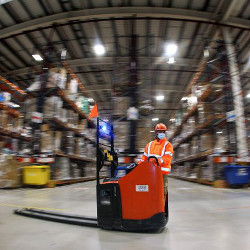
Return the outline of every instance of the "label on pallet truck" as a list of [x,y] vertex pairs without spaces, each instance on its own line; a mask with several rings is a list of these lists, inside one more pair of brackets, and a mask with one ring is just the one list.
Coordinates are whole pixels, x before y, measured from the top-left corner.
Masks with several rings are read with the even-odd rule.
[[147,185],[136,185],[136,192],[149,192],[149,186]]

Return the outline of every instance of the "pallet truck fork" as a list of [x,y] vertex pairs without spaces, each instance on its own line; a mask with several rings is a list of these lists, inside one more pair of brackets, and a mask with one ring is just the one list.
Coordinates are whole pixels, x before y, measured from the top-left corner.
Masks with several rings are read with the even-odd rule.
[[[14,213],[20,215],[41,219],[52,221],[85,226],[97,227],[105,229],[111,229],[125,231],[160,231],[165,227],[168,221],[168,200],[164,200],[163,180],[162,173],[159,167],[155,166],[152,162],[144,162],[132,168],[128,168],[127,174],[120,178],[115,175],[118,165],[118,159],[117,154],[114,149],[114,145],[113,126],[98,118],[97,121],[97,127],[96,156],[97,160],[96,167],[96,174],[97,218],[91,218],[59,213],[54,213],[42,210],[26,208],[15,210]],[[99,174],[102,168],[108,161],[110,164],[110,178],[105,178],[101,183]],[[105,146],[110,148],[110,150],[101,150],[100,145]],[[103,141],[109,141],[110,145],[103,144]]]

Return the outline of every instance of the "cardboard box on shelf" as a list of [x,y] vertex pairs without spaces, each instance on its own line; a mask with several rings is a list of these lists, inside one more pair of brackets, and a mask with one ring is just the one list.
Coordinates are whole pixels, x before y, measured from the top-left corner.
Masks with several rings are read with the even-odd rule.
[[83,142],[83,138],[75,138],[75,141],[74,154],[81,156],[83,156],[82,154],[82,150],[81,150],[84,143]]
[[201,173],[202,175],[201,171],[202,169],[200,165],[198,163],[196,166],[195,164],[194,170],[194,174],[195,174],[197,179],[201,179]]
[[195,121],[195,117],[193,116],[189,118],[188,119],[186,125],[186,131],[185,131],[187,135],[190,134],[192,134],[195,129],[195,125],[196,125]]
[[[78,91],[78,83],[76,79],[71,79],[71,80],[68,87],[70,87],[68,89],[68,93],[71,94],[76,94]],[[76,97],[75,98],[76,100]]]
[[86,156],[93,159],[95,158],[95,155],[96,153],[94,145],[90,143],[88,143],[85,145],[86,149]]
[[21,179],[21,170],[22,164],[17,161],[15,156],[9,155],[2,155],[4,154],[0,155],[0,188],[14,188],[21,187],[22,184]]
[[67,76],[67,72],[66,69],[62,68],[60,68],[59,71],[59,73],[57,81],[57,86],[62,89],[65,89],[66,87]]
[[204,103],[199,103],[198,106],[198,120],[200,124],[201,124],[208,120],[214,115],[213,112],[212,105],[211,103],[207,103],[203,102]]
[[189,112],[191,109],[193,109],[193,108],[197,103],[198,102],[197,97],[193,94],[191,94],[187,96],[187,108]]
[[196,136],[192,138],[190,145],[190,155],[193,156],[198,154],[199,152],[199,138],[200,137]]
[[58,72],[58,68],[51,68],[49,71],[48,81],[47,82],[46,86],[47,88],[51,88],[57,86]]
[[21,141],[21,145],[19,149],[19,152],[17,153],[22,154],[27,154],[31,153],[32,150],[30,146],[30,143],[26,141]]
[[199,179],[207,180],[209,181],[213,181],[214,179],[214,170],[212,165],[207,161],[203,161],[199,163],[200,169],[199,171],[200,177]]
[[74,126],[74,111],[70,109],[68,109],[67,112],[67,124],[72,127]]
[[73,112],[75,113],[73,113],[73,118],[72,123],[74,128],[77,128],[79,121],[80,120],[79,117],[78,113]]
[[180,159],[186,158],[186,157],[190,156],[189,143],[183,143],[185,144],[181,144],[178,151],[179,152],[178,155]]
[[61,144],[62,132],[60,131],[56,131],[55,133],[54,150],[61,150]]
[[219,115],[223,114],[222,115],[226,113],[227,112],[225,103],[221,103],[221,102],[219,103],[215,103],[217,104],[213,105],[213,112],[215,115]]
[[16,132],[20,133],[21,132],[24,125],[24,117],[22,116],[20,117],[18,117],[17,120],[16,127],[15,128]]
[[63,68],[51,68],[49,71],[49,75],[47,85],[46,83],[46,88],[50,88],[58,86],[59,88],[64,89],[65,89],[66,85],[67,77],[67,73],[65,69]]
[[70,178],[70,159],[66,157],[56,157],[55,164],[55,179],[66,179]]
[[129,97],[117,97],[114,104],[114,115],[121,115],[126,116],[128,108],[129,108]]
[[17,154],[19,152],[18,139],[12,139],[10,140],[11,142],[11,149],[14,154]]
[[0,127],[4,129],[8,129],[8,117],[9,117],[6,111],[4,110],[2,110],[0,120]]
[[55,96],[50,96],[52,97],[47,97],[45,98],[45,102],[43,108],[43,117],[46,118],[53,118],[55,116],[56,110],[56,105],[58,98]]
[[224,130],[218,132],[222,132],[220,133],[216,133],[216,140],[214,149],[214,153],[221,153],[229,151],[229,144],[227,138],[226,131]]
[[69,122],[67,120],[67,109],[62,108],[61,111],[61,121],[65,123]]
[[75,142],[74,133],[73,131],[66,131],[66,143],[65,147],[66,145],[65,149],[66,154],[74,154],[74,146]]
[[37,111],[37,99],[35,98],[29,98],[25,100],[24,107],[22,110],[24,111],[26,121],[27,120],[31,120],[32,118],[32,114]]
[[44,132],[50,130],[50,128],[49,124],[42,124],[41,127],[41,131]]
[[214,180],[214,176],[213,167],[211,166],[206,162],[202,162],[201,167],[201,179],[212,181]]
[[53,134],[54,135],[53,131],[44,131],[46,132],[41,132],[41,141],[40,148],[41,152],[45,153],[45,152],[49,153],[47,152],[53,152],[54,148],[54,138]]
[[85,165],[83,169],[83,175],[84,177],[88,177],[92,176],[91,177],[96,175],[96,168],[92,166],[94,165],[92,163],[88,163],[86,164]]
[[86,130],[87,124],[87,120],[83,119],[78,119],[78,124],[77,128],[82,132]]
[[214,149],[215,144],[215,140],[214,135],[210,132],[209,132],[202,134],[200,137],[200,151],[202,152]]
[[72,162],[70,162],[70,177],[73,178],[77,178],[81,177],[81,171],[77,164]]

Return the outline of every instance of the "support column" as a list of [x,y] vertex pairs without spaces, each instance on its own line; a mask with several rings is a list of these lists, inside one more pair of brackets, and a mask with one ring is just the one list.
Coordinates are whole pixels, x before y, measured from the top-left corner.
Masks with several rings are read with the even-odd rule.
[[[136,107],[137,109],[137,84],[138,80],[137,73],[137,61],[136,54],[137,38],[135,34],[134,33],[134,27],[135,23],[133,21],[133,28],[132,26],[133,31],[131,39],[130,59],[130,107]],[[136,152],[136,135],[137,121],[135,120],[131,120],[130,123],[130,153],[133,154]]]
[[234,110],[236,115],[236,127],[237,149],[237,153],[238,157],[243,158],[248,156],[248,152],[246,136],[245,118],[244,113],[244,108],[242,92],[240,77],[239,67],[238,67],[235,48],[230,33],[230,29],[226,27],[222,29],[222,33],[225,44],[227,55],[230,74],[230,77],[232,85],[232,90],[234,106]]

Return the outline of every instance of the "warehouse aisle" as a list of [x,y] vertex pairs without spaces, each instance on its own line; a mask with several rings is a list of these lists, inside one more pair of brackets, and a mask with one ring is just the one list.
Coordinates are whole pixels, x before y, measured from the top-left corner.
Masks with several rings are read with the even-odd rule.
[[169,179],[170,193],[170,219],[166,229],[163,233],[157,234],[151,234],[131,233],[108,231],[92,228],[61,224],[23,217],[12,214],[12,210],[16,207],[28,205],[32,207],[52,209],[60,212],[80,214],[90,216],[95,216],[96,212],[95,201],[95,182],[82,183],[69,186],[58,187],[53,189],[32,189],[0,190],[0,248],[4,250],[16,249],[23,250],[34,249],[38,250],[47,249],[70,249],[74,250],[87,249],[132,249],[136,250],[157,249],[168,249],[181,250],[232,249],[250,249],[250,188],[243,190],[215,189],[210,187],[178,180]]

